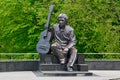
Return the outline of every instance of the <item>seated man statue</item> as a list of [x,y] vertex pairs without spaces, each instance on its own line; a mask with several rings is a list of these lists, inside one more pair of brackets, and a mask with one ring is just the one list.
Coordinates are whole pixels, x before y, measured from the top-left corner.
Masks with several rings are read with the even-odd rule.
[[53,38],[55,41],[51,46],[51,49],[53,52],[58,58],[60,62],[60,64],[64,65],[65,63],[67,66],[67,70],[69,71],[73,71],[73,64],[75,63],[77,55],[77,51],[76,48],[72,47],[75,45],[76,41],[75,35],[74,33],[74,29],[67,24],[68,18],[66,14],[62,13],[58,16],[58,21],[59,23],[54,25],[52,30]]

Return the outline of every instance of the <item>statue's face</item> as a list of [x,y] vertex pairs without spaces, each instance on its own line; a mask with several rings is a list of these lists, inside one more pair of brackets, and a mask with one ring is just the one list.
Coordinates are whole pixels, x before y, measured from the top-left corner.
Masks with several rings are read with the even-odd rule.
[[59,21],[59,25],[61,28],[65,27],[66,23],[65,19],[63,18],[59,18],[58,21]]

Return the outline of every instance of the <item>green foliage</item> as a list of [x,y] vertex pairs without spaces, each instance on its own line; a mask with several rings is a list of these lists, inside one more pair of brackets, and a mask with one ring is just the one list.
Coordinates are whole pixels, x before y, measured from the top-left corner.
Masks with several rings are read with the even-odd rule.
[[39,58],[39,54],[37,53],[0,53],[0,60],[38,60]]
[[44,26],[46,22],[49,8],[50,4],[54,4],[55,6],[54,12],[52,13],[51,20],[51,26],[53,26],[53,24],[57,23],[57,16],[61,13],[65,13],[68,15],[69,19],[68,24],[70,24],[75,30],[75,32],[77,40],[76,48],[78,49],[78,52],[84,53],[93,53],[91,52],[98,53],[120,53],[120,4],[119,6],[120,2],[119,0],[0,0],[0,37],[0,53],[4,52],[9,53],[13,52],[14,53],[22,53],[26,52],[27,53],[32,52],[36,52],[36,45],[40,37],[40,33],[44,30]]

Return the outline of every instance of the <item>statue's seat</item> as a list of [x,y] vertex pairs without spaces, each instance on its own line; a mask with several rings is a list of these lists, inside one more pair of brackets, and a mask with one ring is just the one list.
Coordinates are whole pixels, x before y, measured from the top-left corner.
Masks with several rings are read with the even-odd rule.
[[[60,71],[65,71],[66,70],[66,66],[65,68],[66,65],[60,65],[58,58],[54,55],[48,54],[46,55],[41,55],[40,61],[40,65],[39,70],[44,71],[57,71],[55,70]],[[73,67],[74,71],[88,71],[88,66],[89,65],[85,64],[85,58],[84,54],[78,53],[77,55],[77,59]]]

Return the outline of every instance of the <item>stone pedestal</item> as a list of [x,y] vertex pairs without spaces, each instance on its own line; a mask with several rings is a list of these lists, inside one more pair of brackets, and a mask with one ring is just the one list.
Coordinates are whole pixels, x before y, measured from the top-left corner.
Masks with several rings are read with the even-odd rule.
[[64,76],[62,75],[66,76],[64,75],[68,76],[75,75],[79,74],[92,75],[92,73],[88,72],[88,66],[89,65],[85,64],[85,58],[84,54],[79,54],[77,55],[77,59],[73,67],[73,70],[75,70],[71,72],[67,71],[66,66],[67,65],[60,65],[58,58],[56,56],[52,55],[48,54],[50,55],[41,55],[42,59],[40,62],[39,67],[40,72],[44,75],[53,75],[56,76],[57,75]]

